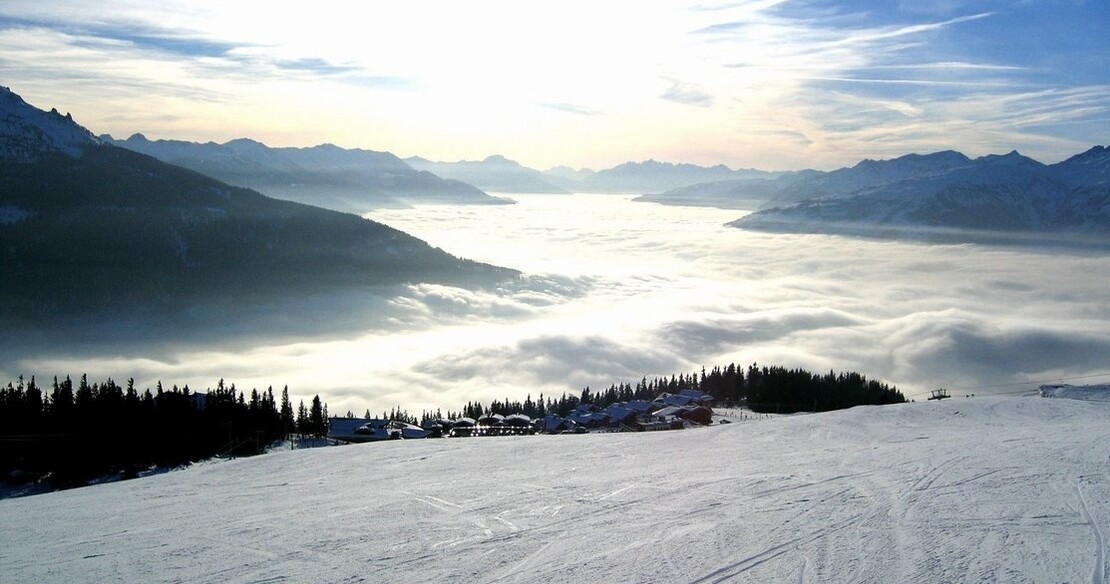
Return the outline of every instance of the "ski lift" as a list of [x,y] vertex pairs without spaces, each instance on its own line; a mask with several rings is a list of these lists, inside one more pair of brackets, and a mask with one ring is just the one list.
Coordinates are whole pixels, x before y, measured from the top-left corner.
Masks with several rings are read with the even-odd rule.
[[948,390],[943,388],[931,390],[931,394],[928,400],[942,400],[951,397],[948,393]]

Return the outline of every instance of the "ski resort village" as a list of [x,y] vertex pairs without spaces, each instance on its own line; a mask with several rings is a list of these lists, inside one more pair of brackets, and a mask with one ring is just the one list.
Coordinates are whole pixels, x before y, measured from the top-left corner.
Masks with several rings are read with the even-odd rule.
[[[388,439],[442,437],[498,436],[571,433],[675,430],[710,425],[714,420],[714,397],[697,390],[683,390],[677,394],[663,393],[653,401],[635,400],[611,404],[604,408],[588,403],[581,403],[565,416],[552,413],[534,419],[523,413],[504,415],[491,412],[476,419],[464,416],[457,419],[427,418],[420,426],[396,420],[347,417],[334,417],[329,420],[328,438],[340,442],[365,442]],[[729,418],[720,418],[726,424]]]

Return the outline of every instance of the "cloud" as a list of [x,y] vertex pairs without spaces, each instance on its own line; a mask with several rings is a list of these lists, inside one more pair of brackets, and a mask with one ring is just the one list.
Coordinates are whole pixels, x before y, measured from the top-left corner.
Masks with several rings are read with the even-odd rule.
[[[251,3],[109,2],[92,8],[44,0],[6,3],[0,9],[0,69],[9,85],[69,102],[67,110],[92,112],[84,119],[109,121],[125,110],[155,126],[120,128],[116,121],[102,131],[220,140],[247,134],[268,143],[336,143],[419,154],[438,159],[479,159],[498,151],[535,166],[597,166],[644,158],[763,168],[834,167],[887,153],[868,151],[867,135],[851,131],[867,127],[893,149],[900,135],[908,136],[897,153],[907,153],[928,138],[928,150],[956,148],[981,136],[1024,152],[1100,141],[1107,127],[1099,107],[1075,109],[1070,121],[1015,126],[993,117],[985,135],[976,98],[997,99],[1042,91],[1097,90],[1106,86],[1103,34],[1086,8],[1064,3],[931,3],[928,7],[899,3],[856,5],[824,1],[680,2],[638,6],[632,23],[625,5],[503,7],[519,26],[498,26],[499,19],[481,17],[489,7],[435,7],[441,17],[429,22],[425,5],[377,7],[366,20],[298,4],[273,5],[260,12]],[[844,96],[860,107],[847,127],[823,112]],[[207,123],[160,122],[148,110],[172,111]],[[937,132],[903,126],[908,116],[928,123],[953,121]],[[211,97],[198,106],[185,92]],[[572,114],[556,124],[549,111]],[[442,135],[467,136],[467,140],[443,140]],[[576,43],[561,42],[569,31]],[[654,120],[648,132],[641,120]]]
[[579,105],[568,103],[541,103],[540,106],[548,109],[585,116],[593,116],[600,115],[601,112],[594,109]]
[[824,236],[759,233],[724,227],[737,211],[652,205],[612,195],[522,196],[518,205],[494,208],[434,206],[382,212],[374,217],[454,251],[453,242],[469,242],[468,254],[496,263],[546,268],[495,289],[475,290],[425,284],[369,293],[295,300],[281,307],[240,305],[217,311],[202,307],[172,323],[114,322],[98,327],[67,327],[51,337],[41,330],[0,341],[0,377],[89,374],[92,379],[135,377],[140,388],[156,383],[211,387],[221,377],[243,389],[288,386],[295,399],[321,393],[333,412],[380,410],[394,407],[459,409],[466,401],[547,396],[731,363],[859,371],[913,394],[944,386],[956,392],[1028,390],[1041,380],[1106,372],[1104,355],[1110,351],[1110,308],[1105,301],[1105,255],[969,245],[938,246]]
[[556,274],[526,274],[514,281],[504,284],[492,291],[466,289],[436,284],[419,284],[407,286],[405,290],[390,300],[389,304],[400,312],[391,317],[393,322],[411,324],[416,322],[441,323],[453,319],[492,321],[509,321],[539,314],[543,309],[563,304],[586,295],[596,285],[596,279],[589,277],[569,277]]
[[114,43],[118,46],[126,45],[143,51],[193,58],[200,57],[224,57],[246,45],[211,38],[198,31],[176,30],[156,26],[149,23],[120,21],[98,22],[70,22],[58,20],[0,17],[0,29],[50,30],[74,38],[73,46],[89,48],[105,47]]
[[712,106],[714,101],[712,96],[702,86],[692,83],[671,79],[670,81],[670,87],[660,95],[662,99],[685,105],[690,105],[702,107],[707,107]]
[[349,73],[360,70],[359,68],[351,65],[338,65],[321,58],[311,58],[308,57],[290,60],[276,60],[274,65],[281,69],[295,71],[301,71],[313,73],[321,75],[333,75]]
[[765,342],[781,340],[787,336],[809,331],[860,326],[868,322],[863,318],[843,311],[822,307],[808,307],[809,308],[769,309],[758,310],[731,316],[721,315],[702,321],[680,321],[664,324],[658,332],[659,342],[674,346],[686,354],[711,354],[720,352],[739,345],[757,345]]
[[685,367],[687,363],[668,349],[626,345],[602,336],[545,336],[526,339],[511,345],[489,347],[447,356],[418,366],[416,370],[434,377],[445,383],[471,382],[488,379],[492,372],[504,379],[511,379],[528,387],[564,388],[571,391],[587,386],[597,387],[623,381],[633,381],[649,371],[662,367],[674,370]]

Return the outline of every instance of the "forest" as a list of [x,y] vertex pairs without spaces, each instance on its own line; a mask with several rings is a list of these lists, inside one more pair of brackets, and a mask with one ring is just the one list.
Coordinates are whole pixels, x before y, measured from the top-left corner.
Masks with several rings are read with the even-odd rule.
[[[188,386],[137,391],[131,378],[122,386],[111,380],[90,384],[84,374],[75,385],[70,377],[54,378],[49,388],[40,388],[33,376],[28,382],[21,378],[0,389],[0,468],[9,482],[23,483],[46,481],[54,488],[78,487],[106,474],[130,479],[151,468],[170,468],[217,456],[240,456],[256,454],[293,434],[321,438],[328,434],[328,407],[317,394],[307,407],[302,400],[295,410],[284,387],[277,399],[272,388],[245,393],[220,381],[214,389],[194,393]],[[860,405],[881,405],[907,401],[897,389],[853,372],[815,374],[799,369],[750,365],[746,369],[732,364],[711,370],[611,385],[608,389],[545,397],[466,403],[460,411],[424,411],[419,418],[398,406],[379,417],[417,424],[439,419],[479,418],[487,414],[524,414],[534,419],[553,414],[564,417],[582,403],[602,408],[615,403],[636,400],[652,401],[661,394],[697,389],[714,397],[718,404],[748,408],[760,413],[786,413],[835,410]]]
[[304,435],[322,437],[327,433],[327,408],[317,395],[307,408],[302,401],[295,411],[289,400],[287,387],[282,390],[279,402],[275,400],[273,389],[253,390],[247,395],[221,380],[215,388],[202,393],[192,392],[188,386],[164,390],[160,381],[155,390],[138,391],[130,379],[123,387],[112,380],[90,384],[84,374],[76,386],[69,377],[54,380],[49,388],[40,388],[33,377],[27,382],[23,378],[0,389],[0,469],[9,481],[23,483],[46,480],[55,488],[80,486],[101,475],[116,474],[127,479],[154,467],[173,467],[217,456],[237,456],[255,454],[295,432]]
[[[466,417],[476,419],[489,414],[524,414],[534,419],[553,414],[564,417],[584,402],[602,409],[615,403],[639,400],[651,401],[663,393],[678,393],[685,390],[699,390],[713,397],[718,404],[747,408],[758,413],[822,412],[862,405],[880,405],[906,402],[904,395],[896,388],[853,372],[814,374],[805,370],[753,364],[746,368],[731,364],[693,373],[673,375],[669,377],[643,378],[634,385],[627,383],[614,384],[603,390],[591,390],[588,386],[577,394],[563,393],[557,398],[541,394],[534,401],[530,394],[523,400],[495,400],[486,405],[476,401],[467,403],[460,411],[424,411],[418,416],[398,408],[382,413],[381,418],[419,424],[430,420]],[[364,417],[373,417],[368,410]]]

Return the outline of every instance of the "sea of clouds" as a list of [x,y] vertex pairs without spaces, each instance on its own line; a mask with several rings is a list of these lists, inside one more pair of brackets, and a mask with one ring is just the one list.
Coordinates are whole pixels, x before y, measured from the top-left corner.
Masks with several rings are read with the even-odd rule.
[[730,363],[795,366],[817,371],[852,370],[894,384],[912,398],[944,386],[956,394],[1029,391],[1041,382],[1065,378],[1102,379],[1110,352],[1110,307],[1104,282],[1110,281],[1110,256],[1083,250],[904,243],[832,236],[758,233],[724,226],[739,216],[737,211],[660,206],[613,195],[514,195],[517,205],[480,207],[429,206],[372,212],[366,216],[408,232],[457,255],[522,270],[521,279],[479,291],[426,283],[310,300],[282,307],[280,314],[243,309],[250,319],[136,343],[119,334],[104,341],[31,347],[4,346],[0,375],[90,375],[90,379],[135,377],[140,388],[161,381],[202,390],[222,378],[242,389],[288,386],[295,399],[320,393],[334,414],[374,412],[401,406],[413,412],[437,408],[458,410],[467,401],[549,396]]

